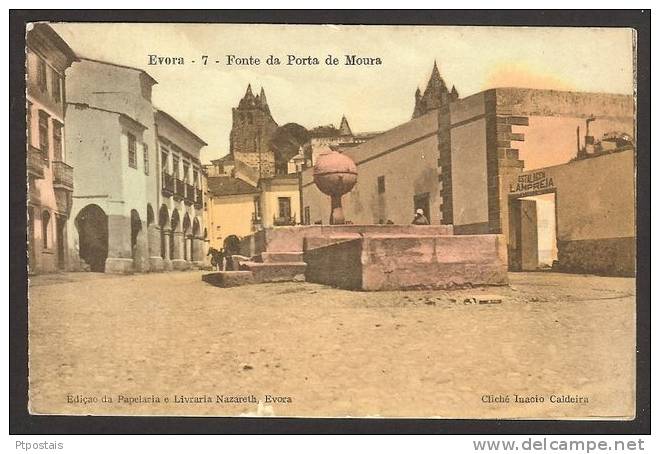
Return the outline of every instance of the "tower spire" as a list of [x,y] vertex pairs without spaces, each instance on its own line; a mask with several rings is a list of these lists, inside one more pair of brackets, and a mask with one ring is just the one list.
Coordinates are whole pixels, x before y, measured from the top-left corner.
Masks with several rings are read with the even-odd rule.
[[455,100],[459,98],[459,95],[457,90],[454,84],[453,86],[452,84],[451,95],[452,100]]
[[436,59],[434,59],[431,75],[423,93],[418,88],[415,93],[415,108],[413,114],[413,118],[417,118],[431,110],[440,108],[448,102],[458,98],[458,93],[454,87],[450,93],[440,73]]
[[343,115],[340,124],[340,128],[339,128],[341,136],[352,136],[352,132],[345,115]]
[[437,65],[437,61],[434,59],[434,63],[431,76],[427,85],[425,92],[425,94],[431,90],[436,90],[441,89],[442,91],[446,91],[446,86],[444,81],[441,76]]

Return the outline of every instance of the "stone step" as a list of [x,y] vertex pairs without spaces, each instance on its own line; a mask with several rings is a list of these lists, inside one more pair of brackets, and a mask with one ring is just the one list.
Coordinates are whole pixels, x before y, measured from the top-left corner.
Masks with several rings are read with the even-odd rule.
[[305,281],[305,271],[307,264],[304,262],[287,262],[271,263],[253,262],[241,262],[241,270],[252,272],[255,282],[265,282]]
[[260,261],[264,263],[298,263],[303,262],[303,252],[262,252]]
[[212,285],[219,287],[232,287],[251,284],[255,284],[254,274],[250,271],[221,271],[219,272],[208,273],[202,275],[202,280]]

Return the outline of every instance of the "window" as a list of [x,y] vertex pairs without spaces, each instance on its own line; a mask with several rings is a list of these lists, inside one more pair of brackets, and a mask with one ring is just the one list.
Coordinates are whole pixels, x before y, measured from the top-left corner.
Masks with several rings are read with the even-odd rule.
[[161,168],[162,172],[167,174],[168,164],[169,155],[168,150],[161,147]]
[[149,159],[148,146],[145,142],[145,144],[143,144],[143,154],[144,172],[147,176],[149,173]]
[[385,177],[383,176],[379,176],[377,180],[378,192],[380,194],[384,193],[385,191]]
[[42,232],[43,248],[46,249],[49,247],[49,237],[48,233],[49,231],[50,215],[48,211],[43,211],[42,216]]
[[39,111],[39,147],[44,155],[44,159],[48,160],[49,156],[49,115],[43,111]]
[[424,217],[425,215],[430,222],[430,193],[422,193],[414,195],[413,200],[414,210],[421,209],[424,211]]
[[51,81],[52,87],[52,94],[53,98],[56,102],[60,103],[62,102],[61,79],[59,74],[53,70],[51,73],[52,77]]
[[31,116],[32,108],[32,103],[28,101],[27,103],[26,114],[27,116],[26,121],[27,143],[29,146],[32,145],[32,140],[31,142],[32,135],[31,131],[32,127],[32,114]]
[[137,168],[136,145],[136,138],[133,134],[127,133],[128,145],[128,163],[130,167]]
[[279,197],[278,199],[279,213],[279,217],[281,218],[285,218],[287,219],[291,217],[291,199],[288,197]]
[[200,186],[199,183],[199,174],[197,170],[193,170],[193,183],[194,187],[198,188]]
[[179,177],[179,161],[178,157],[174,156],[172,156],[173,168],[173,175],[177,180]]
[[186,162],[184,162],[183,165],[183,179],[187,184],[189,181],[189,164]]
[[40,90],[47,91],[47,84],[46,71],[47,71],[45,62],[40,58],[38,58],[37,67],[37,84]]
[[62,134],[63,124],[53,119],[53,145],[54,161],[63,161]]

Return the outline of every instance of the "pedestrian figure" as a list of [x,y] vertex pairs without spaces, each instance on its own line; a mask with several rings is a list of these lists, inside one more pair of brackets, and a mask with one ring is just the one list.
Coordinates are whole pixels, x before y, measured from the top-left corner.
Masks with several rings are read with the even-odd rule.
[[225,270],[229,271],[234,269],[232,258],[233,255],[240,255],[240,239],[235,235],[230,235],[226,237],[223,243],[224,248],[225,266]]
[[413,225],[429,225],[430,223],[424,214],[424,213],[423,209],[419,208],[416,211],[416,212],[415,216],[412,222]]
[[223,271],[223,262],[224,250],[222,249],[218,250],[210,246],[207,256],[211,256],[211,265],[219,271]]

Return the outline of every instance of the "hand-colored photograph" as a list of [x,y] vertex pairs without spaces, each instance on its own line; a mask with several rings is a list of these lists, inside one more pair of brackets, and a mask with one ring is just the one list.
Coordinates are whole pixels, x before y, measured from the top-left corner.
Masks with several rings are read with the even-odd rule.
[[636,30],[629,28],[548,27],[36,22],[26,25],[26,86],[29,411],[35,415],[124,415],[586,420],[630,420],[636,418]]

